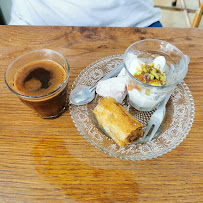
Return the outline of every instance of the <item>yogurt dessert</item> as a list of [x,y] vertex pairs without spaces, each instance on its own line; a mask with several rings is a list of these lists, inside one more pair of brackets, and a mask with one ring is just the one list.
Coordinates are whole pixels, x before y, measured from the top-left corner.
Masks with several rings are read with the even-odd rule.
[[126,50],[123,58],[125,66],[127,91],[129,99],[130,104],[138,110],[143,111],[150,111],[164,99],[165,99],[167,95],[171,94],[176,86],[178,84],[183,80],[187,73],[188,69],[189,57],[185,55],[176,47],[169,43],[165,41],[154,39],[147,39],[145,40],[137,41],[129,46]]
[[[149,63],[145,63],[134,54],[129,52],[126,58],[126,66],[128,70],[127,72],[126,70],[126,82],[129,99],[129,101],[133,107],[134,107],[139,110],[147,111],[152,109],[156,105],[164,98],[162,94],[158,94],[158,90],[153,87],[154,86],[162,86],[166,85],[166,74],[164,71],[166,64],[166,60],[164,56],[159,56]],[[133,78],[129,76],[129,73],[136,78],[136,79]],[[140,81],[147,84],[145,86],[141,83],[138,82]]]

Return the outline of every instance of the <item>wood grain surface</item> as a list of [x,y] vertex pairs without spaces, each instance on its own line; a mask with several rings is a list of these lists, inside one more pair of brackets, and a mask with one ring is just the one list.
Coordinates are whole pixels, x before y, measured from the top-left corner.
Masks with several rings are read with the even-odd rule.
[[[203,90],[203,30],[199,29],[136,28],[66,27],[10,26],[0,26],[0,202],[203,202],[203,196]],[[14,58],[27,51],[34,49],[48,48],[60,52],[68,59],[71,69],[69,84],[69,91],[75,79],[82,70],[91,63],[103,57],[116,54],[122,54],[130,44],[136,41],[150,38],[166,40],[176,46],[191,58],[188,73],[185,80],[191,91],[195,102],[195,119],[191,130],[186,139],[175,149],[159,158],[145,161],[129,161],[111,157],[95,148],[78,132],[73,123],[68,110],[60,117],[54,120],[43,120],[37,116],[12,93],[7,88],[4,81],[4,76],[7,66]]]

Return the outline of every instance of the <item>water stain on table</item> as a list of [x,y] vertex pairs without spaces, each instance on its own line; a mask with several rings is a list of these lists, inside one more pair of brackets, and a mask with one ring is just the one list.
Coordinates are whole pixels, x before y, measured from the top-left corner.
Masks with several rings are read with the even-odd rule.
[[92,201],[101,202],[123,202],[124,200],[136,202],[138,195],[138,186],[135,181],[133,175],[121,170],[111,170],[97,169],[92,166],[90,166],[76,158],[68,152],[67,147],[63,139],[55,137],[51,140],[45,139],[40,140],[32,149],[32,153],[34,160],[34,165],[36,170],[41,178],[49,182],[56,190],[60,190],[66,197],[71,198],[77,201],[82,202]]

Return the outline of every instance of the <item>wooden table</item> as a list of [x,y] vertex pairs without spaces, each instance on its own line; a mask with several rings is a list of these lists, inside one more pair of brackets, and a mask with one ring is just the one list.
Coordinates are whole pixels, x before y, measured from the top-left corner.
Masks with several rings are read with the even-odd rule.
[[[0,26],[0,126],[0,202],[198,202],[203,201],[203,144],[202,140],[203,128],[203,30],[199,29],[123,28],[60,27],[12,26]],[[87,65],[105,56],[124,53],[127,47],[135,41],[150,38],[162,39],[175,45],[191,58],[188,73],[185,80],[191,91],[195,102],[195,120],[191,130],[186,139],[175,149],[159,158],[145,161],[129,161],[111,157],[92,146],[77,130],[73,123],[68,110],[59,118],[54,120],[44,120],[38,117],[13,94],[7,88],[4,81],[4,73],[9,63],[17,56],[32,49],[49,48],[57,51],[66,56],[70,64],[71,69],[69,89],[77,76]]]

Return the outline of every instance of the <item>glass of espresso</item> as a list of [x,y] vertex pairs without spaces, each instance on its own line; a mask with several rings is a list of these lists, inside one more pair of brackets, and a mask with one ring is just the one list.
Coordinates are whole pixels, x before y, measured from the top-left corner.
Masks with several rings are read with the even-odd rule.
[[50,119],[59,117],[65,110],[67,105],[68,81],[70,72],[70,68],[67,60],[64,56],[57,52],[52,50],[46,49],[42,49],[38,50],[34,50],[26,53],[14,59],[9,65],[6,71],[5,76],[5,81],[9,89],[20,98],[21,101],[32,109],[41,117],[45,119]]

